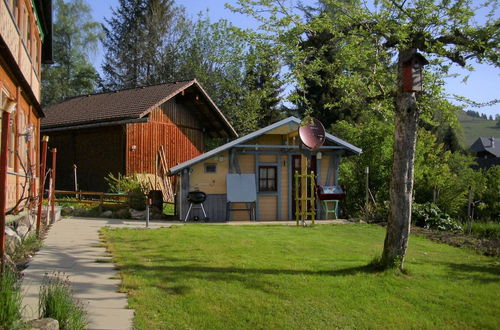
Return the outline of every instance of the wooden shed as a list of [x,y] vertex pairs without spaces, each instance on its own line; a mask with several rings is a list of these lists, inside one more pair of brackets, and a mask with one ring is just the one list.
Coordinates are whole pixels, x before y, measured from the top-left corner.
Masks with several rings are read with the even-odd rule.
[[[298,118],[290,117],[237,139],[171,168],[171,175],[178,175],[176,188],[177,196],[176,202],[180,219],[184,219],[190,206],[187,195],[190,191],[201,191],[207,194],[206,200],[203,204],[210,221],[239,220],[250,220],[252,212],[244,210],[246,203],[235,203],[230,207],[237,210],[228,215],[228,178],[233,174],[252,174],[253,182],[247,182],[235,188],[239,192],[250,190],[256,192],[255,213],[254,220],[294,220],[294,213],[293,193],[294,189],[293,178],[295,171],[301,172],[301,160],[302,150],[297,132],[301,122]],[[308,170],[315,172],[318,185],[338,185],[339,175],[339,165],[342,157],[361,154],[362,150],[330,134],[326,134],[326,142],[312,155]],[[203,216],[197,208],[188,215],[190,219],[196,216],[202,220]],[[320,212],[317,216],[318,219],[324,218],[325,214]]]
[[135,173],[156,174],[157,168],[158,152],[163,148],[168,168],[202,154],[207,141],[212,138],[222,138],[229,139],[237,136],[236,132],[221,112],[195,79],[164,84],[75,97],[45,109],[46,117],[42,123],[42,134],[50,136],[50,147],[57,147],[57,190],[74,190],[74,177],[73,164],[77,165],[77,177],[80,190],[93,191],[107,191],[107,185],[104,179],[109,173],[127,175]]

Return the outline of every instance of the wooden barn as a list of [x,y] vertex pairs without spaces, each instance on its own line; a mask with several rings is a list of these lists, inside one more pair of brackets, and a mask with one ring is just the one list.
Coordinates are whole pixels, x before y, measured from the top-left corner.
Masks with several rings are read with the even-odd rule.
[[[295,186],[293,176],[296,171],[301,172],[304,151],[300,145],[300,140],[297,134],[301,121],[294,117],[290,117],[237,139],[171,168],[171,175],[178,175],[176,188],[177,196],[176,202],[180,219],[184,220],[191,204],[187,198],[189,192],[200,191],[206,193],[206,199],[203,205],[210,221],[241,220],[295,220],[295,204],[293,200]],[[316,183],[326,186],[338,185],[339,175],[339,167],[342,157],[361,154],[360,149],[330,134],[326,134],[325,143],[311,157],[308,169],[316,174]],[[188,221],[196,217],[202,220],[204,216],[198,204],[189,214]],[[317,219],[327,218],[325,212],[318,212]],[[316,206],[320,209],[319,201]]]
[[40,105],[41,91],[41,63],[52,63],[52,14],[51,1],[39,0],[11,0],[9,1],[0,1],[0,109],[2,145],[0,149],[0,214],[4,212],[3,207],[13,214],[21,210],[28,200],[35,196],[39,173],[39,148],[40,124],[43,113]]
[[60,190],[75,190],[74,164],[77,169],[78,189],[85,191],[106,191],[108,187],[104,179],[109,173],[127,175],[135,173],[158,174],[158,153],[163,151],[165,163],[169,167],[193,158],[203,153],[207,141],[214,138],[232,139],[238,135],[221,112],[195,79],[157,85],[75,97],[45,109],[46,117],[42,123],[42,134],[49,136],[50,146],[57,148],[57,173],[56,188]]

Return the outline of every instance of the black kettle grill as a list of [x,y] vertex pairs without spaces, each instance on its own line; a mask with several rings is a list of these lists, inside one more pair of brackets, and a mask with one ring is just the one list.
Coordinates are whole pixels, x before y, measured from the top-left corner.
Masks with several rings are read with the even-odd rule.
[[[186,215],[184,222],[187,222],[187,220],[192,209],[193,209],[193,205],[195,205],[195,207],[201,208],[202,211],[204,215],[204,221],[208,223],[209,219],[206,213],[204,208],[203,203],[206,199],[206,193],[199,191],[192,191],[188,193],[187,199],[190,203],[190,206]],[[198,220],[198,216],[194,216],[194,220]]]

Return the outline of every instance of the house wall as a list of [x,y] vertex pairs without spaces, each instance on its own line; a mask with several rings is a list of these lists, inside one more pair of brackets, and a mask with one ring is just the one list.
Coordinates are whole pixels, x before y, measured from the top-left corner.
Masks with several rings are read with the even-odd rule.
[[183,105],[176,102],[175,99],[171,99],[158,108],[153,110],[149,115],[148,122],[144,123],[132,123],[126,125],[126,174],[139,173],[156,173],[156,158],[161,145],[164,149],[168,168],[193,158],[202,153],[204,146],[204,135],[199,120],[188,111]]
[[[77,164],[77,174],[79,189],[85,191],[108,191],[108,186],[104,179],[109,173],[116,175],[124,172],[124,149],[125,143],[123,126],[109,126],[111,127],[76,130],[49,133],[49,148],[57,148],[57,169],[56,188],[59,190],[74,190],[74,175],[73,164]],[[48,155],[48,164],[51,164],[50,152]]]
[[[257,220],[285,220],[294,219],[294,215],[290,211],[290,206],[293,201],[290,190],[291,184],[291,156],[299,154],[296,150],[288,152],[279,152],[275,149],[259,149],[257,155],[255,150],[245,148],[236,150],[236,159],[242,174],[256,174],[256,158],[260,165],[273,164],[278,168],[279,180],[278,184],[280,188],[280,192],[258,192]],[[226,176],[229,172],[229,152],[223,152],[221,162],[218,155],[203,162],[193,165],[185,179],[189,182],[189,191],[198,190],[208,193],[208,198],[204,205],[212,220],[219,221],[224,221],[225,217],[226,190]],[[332,160],[336,151],[323,150],[322,159],[317,161],[318,171],[316,171],[321,184],[334,184],[336,170],[331,166],[339,166]],[[280,135],[270,135],[248,142],[249,145],[257,144],[262,145],[266,144],[279,145],[283,140]],[[248,211],[232,211],[230,220],[250,220],[250,215]],[[203,172],[206,163],[217,163],[217,173],[212,174]],[[181,212],[183,220],[187,211],[188,203],[184,203]],[[232,208],[243,208],[245,203],[233,203]],[[189,215],[197,215],[201,217],[201,213],[196,213]],[[329,173],[329,181],[325,182]]]
[[[9,139],[7,151],[8,156],[7,167],[7,185],[5,188],[7,195],[7,202],[6,207],[10,208],[15,205],[18,200],[35,194],[38,174],[37,172],[39,161],[39,143],[40,137],[39,132],[40,122],[40,118],[34,107],[33,101],[28,98],[22,90],[19,78],[14,75],[0,54],[0,91],[5,96],[14,99],[17,104],[15,111],[11,115],[12,125],[10,129]],[[27,142],[20,134],[26,133],[26,129],[30,125],[34,126],[31,141]],[[34,180],[31,191],[30,192],[28,180]],[[27,178],[27,175],[30,171],[29,166],[35,174]],[[2,116],[2,111],[0,111],[0,119]],[[24,185],[27,189],[22,189]]]

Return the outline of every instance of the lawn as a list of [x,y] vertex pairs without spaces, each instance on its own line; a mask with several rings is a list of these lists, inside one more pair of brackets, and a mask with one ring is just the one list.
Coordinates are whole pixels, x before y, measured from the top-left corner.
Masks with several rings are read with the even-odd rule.
[[233,226],[191,225],[152,230],[122,229],[106,229],[102,232],[123,279],[121,289],[129,294],[129,307],[136,310],[134,327],[138,329],[271,329],[393,328],[498,328],[500,313],[500,259],[481,256],[470,251],[432,242],[422,237],[411,236],[407,260],[408,274],[403,275],[392,272],[376,273],[365,266],[381,252],[385,229],[374,225],[348,225],[322,225],[308,228],[277,226]]

